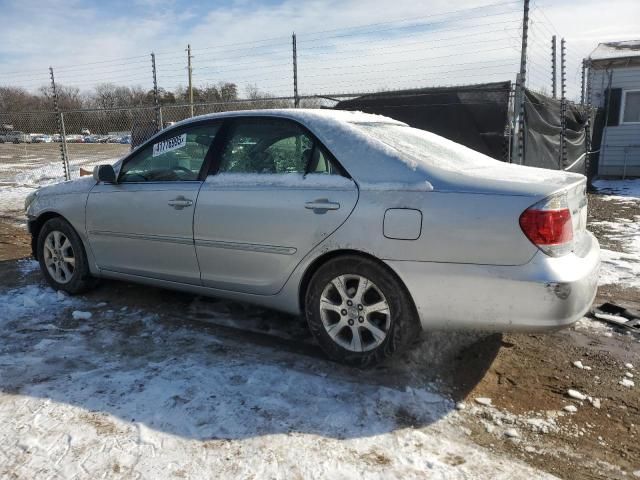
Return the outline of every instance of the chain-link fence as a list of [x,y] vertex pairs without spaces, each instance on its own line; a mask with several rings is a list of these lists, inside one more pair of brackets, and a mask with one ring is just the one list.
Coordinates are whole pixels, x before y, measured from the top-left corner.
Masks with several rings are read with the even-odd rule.
[[0,114],[0,180],[0,184],[14,184],[28,186],[40,185],[55,181],[59,181],[65,177],[64,167],[61,156],[60,143],[61,138],[58,132],[57,121],[57,115],[53,112],[31,112],[25,113]]
[[[159,129],[193,116],[233,110],[291,108],[295,105],[293,97],[247,99],[226,102],[130,108],[73,110],[57,113],[51,112],[12,113],[0,115],[0,185],[33,187],[75,178],[90,173],[96,165],[115,162],[152,135]],[[300,100],[300,107],[318,107],[327,103],[321,99],[308,98]]]

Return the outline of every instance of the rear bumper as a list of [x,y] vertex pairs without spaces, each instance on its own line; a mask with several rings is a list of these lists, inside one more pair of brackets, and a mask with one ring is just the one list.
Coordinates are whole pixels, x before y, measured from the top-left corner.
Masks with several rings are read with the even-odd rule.
[[475,330],[532,332],[554,330],[570,326],[588,311],[596,295],[600,262],[600,251],[598,241],[588,232],[587,247],[582,255],[571,254],[558,258],[549,257],[541,252],[536,253],[529,263],[519,266],[495,266],[422,262],[388,261],[387,263],[405,283],[416,305],[423,329],[470,329]]

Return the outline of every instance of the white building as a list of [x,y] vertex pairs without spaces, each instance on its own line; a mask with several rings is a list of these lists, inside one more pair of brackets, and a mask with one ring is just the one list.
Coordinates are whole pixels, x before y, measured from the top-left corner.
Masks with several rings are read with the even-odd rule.
[[618,177],[631,176],[640,177],[640,40],[600,43],[589,57],[591,90],[591,103],[601,109],[594,126],[593,150],[599,150],[597,175]]

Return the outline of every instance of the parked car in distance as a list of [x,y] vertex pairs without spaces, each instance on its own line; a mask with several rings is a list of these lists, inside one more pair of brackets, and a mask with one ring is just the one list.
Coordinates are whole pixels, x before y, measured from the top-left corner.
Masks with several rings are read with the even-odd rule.
[[126,135],[128,136],[124,136],[119,139],[118,143],[123,144],[131,144],[131,135]]
[[345,111],[294,109],[232,112],[190,118],[158,133],[114,165],[98,165],[93,176],[42,188],[27,198],[25,206],[33,249],[45,278],[54,288],[73,294],[92,288],[98,278],[111,278],[254,303],[306,317],[309,328],[329,357],[360,366],[376,363],[409,346],[423,330],[549,331],[571,325],[588,310],[596,293],[600,260],[598,242],[586,228],[587,211],[586,180],[582,175],[503,163],[438,136],[385,117]]
[[5,141],[8,143],[13,143],[17,144],[24,143],[31,143],[31,136],[21,131],[12,131],[6,134]]
[[53,140],[51,136],[49,135],[42,134],[38,134],[36,135],[31,137],[31,142],[34,143],[51,143]]
[[67,143],[84,143],[84,138],[82,135],[74,134],[67,134],[65,137]]

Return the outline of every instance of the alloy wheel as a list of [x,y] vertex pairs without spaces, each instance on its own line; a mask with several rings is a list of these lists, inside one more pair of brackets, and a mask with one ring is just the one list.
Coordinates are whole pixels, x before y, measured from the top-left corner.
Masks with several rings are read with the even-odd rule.
[[61,284],[66,284],[72,280],[75,269],[75,265],[76,257],[71,242],[64,233],[53,229],[47,236],[44,241],[43,256],[45,265],[50,276],[57,282]]
[[391,314],[389,304],[380,289],[370,280],[360,275],[352,274],[345,274],[335,278],[324,287],[320,300],[320,314],[322,322],[327,333],[338,345],[352,352],[364,352],[374,349],[384,342],[389,332],[391,321]]

